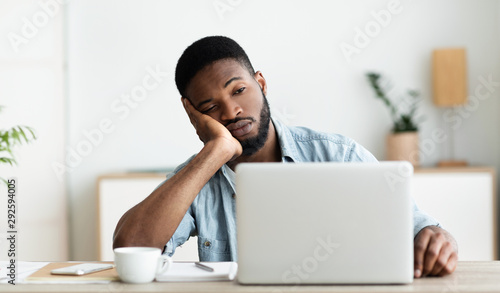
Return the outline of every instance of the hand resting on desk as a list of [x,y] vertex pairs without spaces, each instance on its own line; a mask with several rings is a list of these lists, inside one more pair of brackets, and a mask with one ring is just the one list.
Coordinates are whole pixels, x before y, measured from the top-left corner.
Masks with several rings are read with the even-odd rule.
[[458,258],[458,248],[455,239],[445,230],[439,227],[433,226],[429,226],[422,229],[416,236],[414,240],[414,277],[417,278],[424,277],[429,275],[436,276],[442,276],[450,274],[456,269]]

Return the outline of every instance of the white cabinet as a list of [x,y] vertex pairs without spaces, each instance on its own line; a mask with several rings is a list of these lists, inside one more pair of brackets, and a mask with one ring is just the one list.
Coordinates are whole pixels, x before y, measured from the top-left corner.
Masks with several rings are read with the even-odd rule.
[[[459,247],[459,260],[490,260],[497,259],[496,220],[496,204],[495,177],[494,170],[490,168],[457,168],[451,169],[437,168],[416,169],[414,177],[413,194],[418,206],[423,210],[438,220],[457,240]],[[125,212],[148,196],[165,178],[165,174],[148,173],[120,174],[101,176],[98,181],[98,230],[99,260],[113,260],[112,243],[113,232],[118,221]],[[193,237],[185,244],[177,249],[173,260],[185,260],[194,261],[198,260],[197,243],[197,237]]]
[[[104,261],[112,261],[114,258],[112,249],[113,235],[116,225],[121,217],[124,213],[147,197],[159,184],[165,180],[166,175],[157,173],[129,173],[125,174],[112,174],[99,177],[98,182],[98,197],[97,201],[98,207],[98,225],[97,230],[98,236],[99,260]],[[177,248],[173,260],[198,261],[197,242],[197,237],[193,237],[181,247]]]
[[423,210],[435,218],[456,238],[459,248],[459,260],[493,260],[497,258],[496,219],[496,193],[495,186],[496,178],[494,169],[490,168],[440,168],[416,169],[414,177],[413,194],[419,208]]

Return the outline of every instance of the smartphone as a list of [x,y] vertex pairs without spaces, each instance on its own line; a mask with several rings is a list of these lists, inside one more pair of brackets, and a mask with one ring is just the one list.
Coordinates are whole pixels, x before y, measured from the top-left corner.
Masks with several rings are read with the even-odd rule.
[[113,268],[114,266],[113,264],[95,263],[82,263],[84,264],[80,264],[62,268],[52,270],[50,274],[65,275],[83,275],[91,273],[109,269]]

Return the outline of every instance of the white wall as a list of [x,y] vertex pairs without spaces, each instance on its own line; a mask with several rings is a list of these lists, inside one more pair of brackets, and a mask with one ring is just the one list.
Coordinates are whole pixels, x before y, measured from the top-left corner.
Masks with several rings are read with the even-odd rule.
[[[2,0],[0,6],[0,102],[5,108],[0,115],[0,129],[5,130],[15,125],[25,125],[33,127],[39,139],[30,144],[18,147],[16,152],[18,163],[17,167],[0,166],[0,177],[6,178],[17,177],[17,206],[16,221],[18,234],[15,242],[18,260],[65,260],[69,257],[68,244],[68,227],[65,182],[65,175],[59,180],[52,170],[51,164],[64,159],[65,117],[63,54],[64,43],[63,36],[63,22],[61,8],[49,16],[36,1]],[[0,188],[0,260],[6,260],[8,246],[6,230],[7,226],[7,191],[2,182]]]
[[[391,1],[219,1],[119,1],[97,1],[71,2],[68,7],[69,120],[70,146],[74,147],[84,139],[83,131],[95,128],[101,119],[108,118],[115,126],[69,175],[72,222],[72,257],[78,259],[94,258],[95,178],[100,174],[113,171],[171,167],[180,163],[201,147],[182,109],[173,79],[176,61],[185,47],[197,39],[207,35],[226,35],[235,39],[246,49],[256,69],[263,71],[269,86],[268,98],[275,112],[285,116],[290,124],[303,125],[325,131],[342,133],[358,140],[380,159],[384,159],[384,138],[390,128],[388,112],[380,102],[375,100],[363,74],[368,70],[378,70],[390,77],[400,93],[410,87],[422,91],[421,113],[427,117],[421,128],[421,140],[430,140],[433,129],[445,127],[442,120],[443,111],[434,107],[431,101],[430,55],[433,48],[456,46],[467,47],[469,68],[468,75],[471,95],[479,83],[478,78],[492,75],[494,80],[500,80],[499,61],[498,1],[402,1],[395,7],[387,25],[371,38],[369,44],[349,62],[340,49],[342,43],[353,44],[357,28],[363,29],[376,19],[371,12],[377,13],[391,5]],[[499,92],[495,90],[489,99],[480,102],[456,131],[457,157],[467,159],[471,164],[499,166],[499,151],[498,130],[500,123],[497,113]],[[123,119],[109,107],[123,94],[129,94],[147,74],[145,68],[157,66],[167,73],[160,84]],[[442,145],[433,143],[422,157],[422,165],[433,166],[442,156]],[[219,14],[214,6],[232,8]]]
[[[63,8],[67,12],[64,39],[58,34],[62,27],[60,13],[26,45],[21,53],[13,53],[5,37],[0,38],[0,104],[8,104],[9,108],[0,117],[2,124],[28,124],[38,129],[40,140],[19,150],[19,168],[1,168],[2,174],[15,174],[25,182],[26,202],[21,205],[35,216],[35,221],[26,226],[25,231],[42,231],[40,236],[55,237],[44,229],[56,229],[65,240],[65,222],[54,224],[54,214],[64,215],[65,176],[68,190],[71,259],[88,260],[97,258],[95,225],[96,179],[98,175],[116,171],[173,167],[202,147],[181,106],[172,75],[178,58],[189,44],[203,36],[219,34],[234,38],[246,49],[255,68],[262,71],[268,82],[268,97],[274,113],[286,118],[290,124],[308,126],[319,130],[341,133],[354,138],[364,145],[380,159],[384,159],[384,138],[391,128],[387,109],[375,98],[364,77],[366,70],[378,70],[390,77],[398,93],[409,87],[421,90],[423,99],[421,113],[427,117],[421,128],[421,141],[429,141],[432,131],[443,126],[442,111],[431,104],[430,50],[440,47],[461,46],[468,48],[468,76],[471,96],[480,83],[478,79],[492,75],[494,80],[500,80],[499,1],[430,1],[401,1],[390,21],[370,38],[370,43],[348,61],[340,49],[342,43],[353,44],[357,28],[364,29],[375,21],[373,13],[388,9],[389,0],[365,1],[231,1],[225,0],[199,1],[103,1],[67,1]],[[500,166],[499,93],[496,87],[490,97],[468,112],[456,132],[457,157],[466,158],[471,164]],[[30,17],[47,1],[0,1],[0,35],[4,36],[22,26],[22,16]],[[165,75],[157,76],[157,86],[150,90],[141,102],[126,106],[119,98],[139,90],[150,69],[158,68]],[[442,145],[434,144],[435,148],[422,155],[422,164],[428,166],[434,165],[442,156]],[[63,99],[61,47],[65,44],[67,54],[67,96]],[[53,247],[51,251],[41,250],[38,259],[59,258],[52,253],[66,249]],[[65,164],[68,172],[54,172],[50,166],[54,162]],[[215,7],[223,8],[231,8],[219,15]],[[33,249],[30,241],[23,250]]]

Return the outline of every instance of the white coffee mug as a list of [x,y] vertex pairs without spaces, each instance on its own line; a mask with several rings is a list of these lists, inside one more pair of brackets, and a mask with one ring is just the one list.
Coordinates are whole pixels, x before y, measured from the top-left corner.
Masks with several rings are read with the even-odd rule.
[[128,283],[145,283],[152,282],[157,274],[161,274],[167,271],[172,262],[170,257],[161,254],[161,250],[159,248],[149,247],[123,247],[114,249],[115,263],[116,269],[121,280]]

